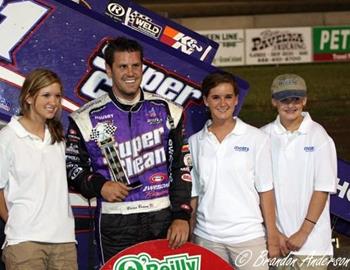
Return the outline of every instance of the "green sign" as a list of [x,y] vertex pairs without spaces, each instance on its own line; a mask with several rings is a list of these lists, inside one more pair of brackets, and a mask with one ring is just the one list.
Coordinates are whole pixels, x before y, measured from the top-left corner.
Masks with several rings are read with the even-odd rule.
[[313,28],[313,44],[314,54],[321,54],[326,53],[324,54],[335,53],[350,53],[350,26],[337,26],[335,27],[317,27]]

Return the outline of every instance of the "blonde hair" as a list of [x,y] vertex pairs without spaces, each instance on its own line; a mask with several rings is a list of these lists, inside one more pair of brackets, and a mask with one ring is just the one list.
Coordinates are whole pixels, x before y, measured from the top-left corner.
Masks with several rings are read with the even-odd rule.
[[[42,88],[46,87],[54,83],[58,83],[60,85],[61,93],[63,92],[63,87],[60,79],[57,74],[50,70],[41,68],[33,70],[27,75],[23,84],[19,98],[20,111],[20,115],[28,115],[30,111],[30,104],[28,104],[27,100],[29,97],[33,97],[35,103],[39,92]],[[56,142],[60,142],[64,140],[64,136],[62,123],[60,121],[60,115],[61,109],[59,109],[54,118],[45,120],[52,138],[52,145]]]

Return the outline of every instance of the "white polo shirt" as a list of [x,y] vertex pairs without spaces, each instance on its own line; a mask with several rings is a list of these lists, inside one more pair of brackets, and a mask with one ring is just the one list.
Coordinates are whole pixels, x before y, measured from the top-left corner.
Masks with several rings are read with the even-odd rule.
[[189,141],[193,164],[192,175],[193,182],[192,197],[198,196],[198,202],[196,226],[193,233],[210,241],[231,244],[239,243],[261,237],[266,235],[262,224],[263,220],[259,205],[260,201],[258,192],[264,192],[273,189],[270,146],[269,137],[258,129],[251,126],[236,118],[236,125],[220,144],[214,134],[208,131],[210,119],[202,130],[190,137]]
[[[336,192],[337,166],[337,162],[335,146],[333,141],[319,124],[313,121],[308,113],[304,112],[303,115],[304,118],[298,130],[292,133],[286,130],[280,122],[279,117],[273,122],[263,127],[261,129],[271,136],[274,182],[277,210],[277,220],[278,226],[283,233],[288,237],[298,231],[305,219],[313,191],[322,191],[332,193]],[[331,243],[331,232],[329,206],[329,197],[325,208],[313,230],[302,248],[293,254],[306,255],[332,255],[333,251]]]
[[52,243],[75,242],[74,225],[74,220],[69,202],[67,184],[65,164],[65,147],[63,142],[59,143],[51,144],[51,138],[50,133],[46,127],[45,136],[43,141],[38,137],[28,132],[24,128],[18,121],[18,117],[13,116],[8,125],[3,128],[0,132],[0,188],[3,189],[8,210],[9,216],[5,229],[6,239],[5,243],[11,245],[26,241],[34,241]]

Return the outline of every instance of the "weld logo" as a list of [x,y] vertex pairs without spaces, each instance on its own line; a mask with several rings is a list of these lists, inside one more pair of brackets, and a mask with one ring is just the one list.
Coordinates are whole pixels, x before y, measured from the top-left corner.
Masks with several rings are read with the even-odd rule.
[[201,270],[201,259],[200,255],[192,256],[187,255],[189,254],[179,254],[175,255],[165,256],[163,260],[159,260],[155,258],[152,258],[149,254],[145,253],[141,253],[137,256],[133,255],[127,255],[122,257],[117,260],[113,266],[113,270],[166,270]]
[[306,45],[304,39],[303,33],[295,33],[287,31],[274,31],[268,30],[261,33],[260,37],[256,37],[252,38],[253,46],[252,51],[259,51],[264,50],[268,48],[275,50],[292,50],[299,49],[306,50]]
[[159,36],[162,30],[162,27],[152,22],[152,19],[147,16],[140,13],[136,11],[132,11],[134,12],[131,12],[126,21],[125,24],[131,28],[139,32],[141,32],[147,35],[156,39],[158,39]]
[[314,152],[315,148],[314,150],[314,146],[305,146],[304,149],[305,152]]
[[234,149],[235,151],[242,152],[248,152],[249,151],[249,147],[241,146],[235,146]]
[[200,52],[204,49],[200,46],[199,47],[197,40],[194,39],[168,26],[166,26],[160,40],[161,42],[166,44],[176,49],[180,50],[184,53],[190,55],[196,50],[196,51]]

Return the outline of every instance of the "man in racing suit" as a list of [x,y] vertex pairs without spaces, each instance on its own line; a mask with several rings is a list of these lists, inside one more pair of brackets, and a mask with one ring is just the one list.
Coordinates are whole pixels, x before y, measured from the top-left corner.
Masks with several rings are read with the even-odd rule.
[[107,74],[112,80],[112,91],[86,104],[71,115],[67,136],[67,163],[68,181],[73,188],[87,198],[97,197],[97,205],[95,217],[95,226],[100,258],[102,264],[120,251],[134,244],[147,240],[168,238],[170,248],[177,248],[187,241],[189,232],[191,181],[189,170],[185,164],[188,147],[183,145],[182,108],[157,96],[141,91],[140,86],[142,75],[142,47],[135,41],[120,37],[110,42],[104,52]]

